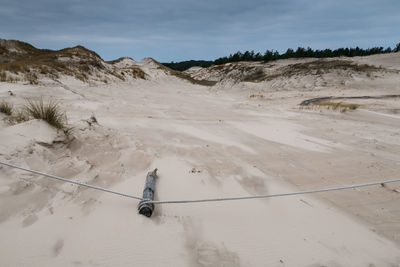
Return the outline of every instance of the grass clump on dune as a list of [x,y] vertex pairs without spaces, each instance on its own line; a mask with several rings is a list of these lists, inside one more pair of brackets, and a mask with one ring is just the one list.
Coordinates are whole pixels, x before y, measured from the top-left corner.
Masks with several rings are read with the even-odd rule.
[[313,105],[319,106],[323,106],[333,110],[340,110],[341,112],[345,112],[348,110],[356,110],[359,106],[360,105],[349,103],[338,102],[326,101],[320,101]]
[[3,101],[0,104],[0,112],[5,114],[9,116],[11,116],[13,111],[13,105],[7,102]]
[[62,130],[66,129],[66,115],[60,109],[58,103],[51,101],[45,104],[42,99],[38,101],[27,100],[27,103],[24,108],[27,115],[32,117],[36,119],[40,119],[46,121],[50,125],[58,129],[62,129]]
[[11,119],[11,122],[15,122],[18,123],[24,122],[29,120],[29,117],[24,110],[19,110],[16,112],[17,113],[13,115]]

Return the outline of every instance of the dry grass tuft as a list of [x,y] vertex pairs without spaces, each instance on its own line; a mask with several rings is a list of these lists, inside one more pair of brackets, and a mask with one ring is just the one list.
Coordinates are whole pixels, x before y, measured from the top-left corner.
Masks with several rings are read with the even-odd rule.
[[27,115],[32,117],[36,119],[40,119],[46,121],[50,125],[58,129],[66,129],[66,115],[60,109],[57,103],[52,101],[46,104],[43,102],[43,98],[39,101],[26,100],[28,101],[24,108]]
[[112,71],[110,74],[114,76],[123,81],[125,81],[125,80],[124,76],[119,73],[116,71]]
[[87,80],[88,80],[86,75],[84,74],[79,73],[75,73],[74,76],[75,78],[83,82],[87,82]]
[[145,72],[141,69],[137,67],[132,67],[130,68],[132,77],[136,78],[145,79],[146,79],[147,76]]
[[11,116],[13,112],[13,105],[7,102],[3,101],[0,104],[0,112],[5,114],[9,116]]
[[13,115],[11,120],[9,121],[19,123],[24,122],[29,120],[29,116],[28,115],[23,108],[22,110],[18,110],[16,113],[16,114]]
[[7,81],[7,76],[6,72],[2,71],[0,73],[0,81],[5,82]]
[[258,82],[263,80],[266,75],[262,69],[257,69],[256,71],[250,72],[250,74],[246,76],[243,80],[243,81],[248,82]]
[[356,110],[359,106],[359,105],[351,103],[336,102],[330,101],[321,101],[314,104],[312,105],[315,106],[326,107],[329,109],[336,110],[340,110],[341,112],[345,112],[348,110]]
[[264,95],[263,94],[252,94],[248,97],[252,99],[257,98],[262,98],[260,99],[264,98]]
[[[19,79],[21,78],[11,76],[9,75],[4,71],[0,71],[0,81],[5,82],[11,83],[15,83],[21,80]],[[1,70],[1,65],[0,68]]]

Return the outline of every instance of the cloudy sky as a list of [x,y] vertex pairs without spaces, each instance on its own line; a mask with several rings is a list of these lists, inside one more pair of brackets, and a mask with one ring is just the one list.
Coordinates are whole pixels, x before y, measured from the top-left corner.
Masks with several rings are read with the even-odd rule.
[[98,0],[0,0],[0,38],[24,40],[40,48],[60,49],[80,44],[99,53],[106,60],[114,59],[123,56],[129,56],[137,60],[147,56],[163,62],[197,59],[211,60],[237,51],[252,50],[263,52],[267,49],[285,50],[290,47],[309,46],[315,49],[359,46],[365,48],[376,46],[392,47],[400,41],[400,0],[260,0],[237,1],[233,0]]

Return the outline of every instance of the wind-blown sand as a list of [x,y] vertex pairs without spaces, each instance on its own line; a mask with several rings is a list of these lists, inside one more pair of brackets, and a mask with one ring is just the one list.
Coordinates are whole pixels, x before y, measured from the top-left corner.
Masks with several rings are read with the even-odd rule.
[[[269,83],[241,83],[231,86],[217,85],[210,88],[192,84],[174,77],[153,73],[152,62],[143,61],[140,65],[152,79],[92,86],[79,83],[65,82],[70,90],[58,85],[0,84],[0,97],[18,106],[28,97],[60,100],[73,129],[74,140],[66,145],[62,135],[42,121],[34,120],[14,125],[1,121],[0,126],[0,160],[14,163],[25,167],[140,196],[142,192],[146,173],[154,168],[160,169],[156,187],[156,199],[165,200],[242,196],[295,191],[399,178],[400,163],[400,99],[360,101],[360,109],[343,113],[324,108],[302,109],[297,104],[306,99],[320,96],[396,94],[400,92],[400,74],[385,74],[373,79],[352,79],[343,86],[315,87],[309,77],[302,78],[303,88],[292,88],[286,84],[296,84],[296,76],[279,89]],[[400,184],[393,184],[325,193],[269,199],[211,203],[158,205],[151,219],[137,214],[137,201],[83,188],[5,167],[0,168],[0,266],[377,266],[400,266]],[[93,113],[100,124],[90,125],[86,122]],[[359,59],[371,64],[377,59],[374,55],[369,63],[367,58]],[[334,84],[335,77],[328,76],[326,81]],[[249,97],[253,93],[262,94],[262,98]],[[13,91],[16,96],[9,96],[7,90]]]

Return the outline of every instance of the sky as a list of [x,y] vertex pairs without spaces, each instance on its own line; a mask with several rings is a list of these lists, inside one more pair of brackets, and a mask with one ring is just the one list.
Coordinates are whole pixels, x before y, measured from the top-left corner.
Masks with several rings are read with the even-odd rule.
[[161,62],[180,61],[194,59],[212,60],[239,51],[252,50],[263,53],[268,49],[283,52],[288,48],[309,47],[316,49],[347,47],[358,47],[367,48],[376,46],[393,47],[400,42],[400,0],[319,0],[249,0],[243,1],[229,0],[60,0],[0,0],[0,39],[15,39],[28,42],[39,48],[60,49],[77,45],[82,45],[97,52],[104,60],[110,60],[125,56],[140,60],[145,57],[151,57]]

